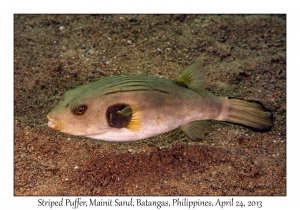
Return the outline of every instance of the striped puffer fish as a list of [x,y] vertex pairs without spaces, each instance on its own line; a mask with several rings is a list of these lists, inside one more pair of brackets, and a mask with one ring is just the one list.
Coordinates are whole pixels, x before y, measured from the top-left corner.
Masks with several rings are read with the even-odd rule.
[[152,76],[134,75],[123,75],[107,77],[92,83],[84,85],[68,91],[64,94],[60,103],[47,115],[49,127],[71,135],[84,136],[95,139],[110,141],[132,141],[144,139],[173,130],[180,126],[187,136],[192,140],[197,141],[203,139],[205,130],[205,120],[212,120],[224,121],[245,126],[255,131],[269,131],[273,125],[273,119],[272,112],[265,108],[260,102],[227,97],[218,97],[204,90],[205,78],[205,69],[200,61],[196,61],[187,67],[178,77],[176,81]]

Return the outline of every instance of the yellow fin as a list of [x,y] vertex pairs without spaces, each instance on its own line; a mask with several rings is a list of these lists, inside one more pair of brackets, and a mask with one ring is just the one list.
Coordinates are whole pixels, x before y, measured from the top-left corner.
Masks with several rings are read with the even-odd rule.
[[107,121],[109,126],[115,128],[126,128],[132,131],[137,131],[140,129],[141,125],[141,116],[140,111],[136,106],[132,106],[124,104],[115,104],[109,107],[108,108],[106,113]]
[[[138,132],[140,129],[142,125],[141,122],[141,113],[140,109],[136,106],[134,105],[130,105],[132,106],[127,106],[130,108],[131,118],[130,122],[127,124],[126,128],[131,131],[136,132]],[[125,107],[124,109],[126,109]],[[125,111],[126,113],[126,110]]]
[[178,77],[176,81],[179,85],[186,87],[193,90],[197,92],[200,90],[198,89],[203,89],[205,88],[206,76],[206,71],[201,61],[197,60],[197,61],[191,64],[182,71]]
[[205,131],[207,130],[207,126],[206,121],[193,121],[184,125],[181,125],[181,127],[184,132],[191,140],[195,141],[199,141],[204,139],[205,135]]

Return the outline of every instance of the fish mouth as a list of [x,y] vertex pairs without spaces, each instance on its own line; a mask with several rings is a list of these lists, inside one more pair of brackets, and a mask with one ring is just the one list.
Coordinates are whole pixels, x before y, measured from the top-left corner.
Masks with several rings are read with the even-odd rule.
[[48,116],[50,115],[47,115],[48,121],[48,123],[47,123],[49,127],[53,129],[57,129],[58,125],[58,124],[55,120],[50,117]]

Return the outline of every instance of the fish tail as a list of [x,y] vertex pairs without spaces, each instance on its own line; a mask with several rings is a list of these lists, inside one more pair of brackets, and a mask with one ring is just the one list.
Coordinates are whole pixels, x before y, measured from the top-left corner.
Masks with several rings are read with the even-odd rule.
[[229,97],[227,101],[227,112],[223,120],[231,123],[241,125],[250,129],[254,131],[269,131],[273,126],[273,116],[272,112],[263,106],[263,104],[257,101],[240,99],[236,98],[231,98]]

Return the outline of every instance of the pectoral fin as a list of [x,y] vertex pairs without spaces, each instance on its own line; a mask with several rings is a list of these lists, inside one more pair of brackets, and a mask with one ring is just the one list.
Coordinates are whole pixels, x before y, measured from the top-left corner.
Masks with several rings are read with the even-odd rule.
[[194,121],[184,125],[181,125],[181,127],[184,132],[190,139],[194,141],[198,141],[202,140],[205,136],[205,132],[207,129],[207,125],[206,121]]
[[109,107],[106,114],[107,120],[110,127],[119,128],[126,128],[132,131],[137,131],[140,129],[141,125],[141,117],[139,109],[134,106],[131,106],[123,104],[116,104]]
[[141,127],[142,126],[141,121],[141,113],[140,109],[136,106],[132,105],[131,107],[130,105],[130,110],[121,110],[125,113],[130,113],[131,115],[131,119],[127,125],[126,124],[126,128],[130,130],[131,131],[135,132],[139,131],[139,130]]

